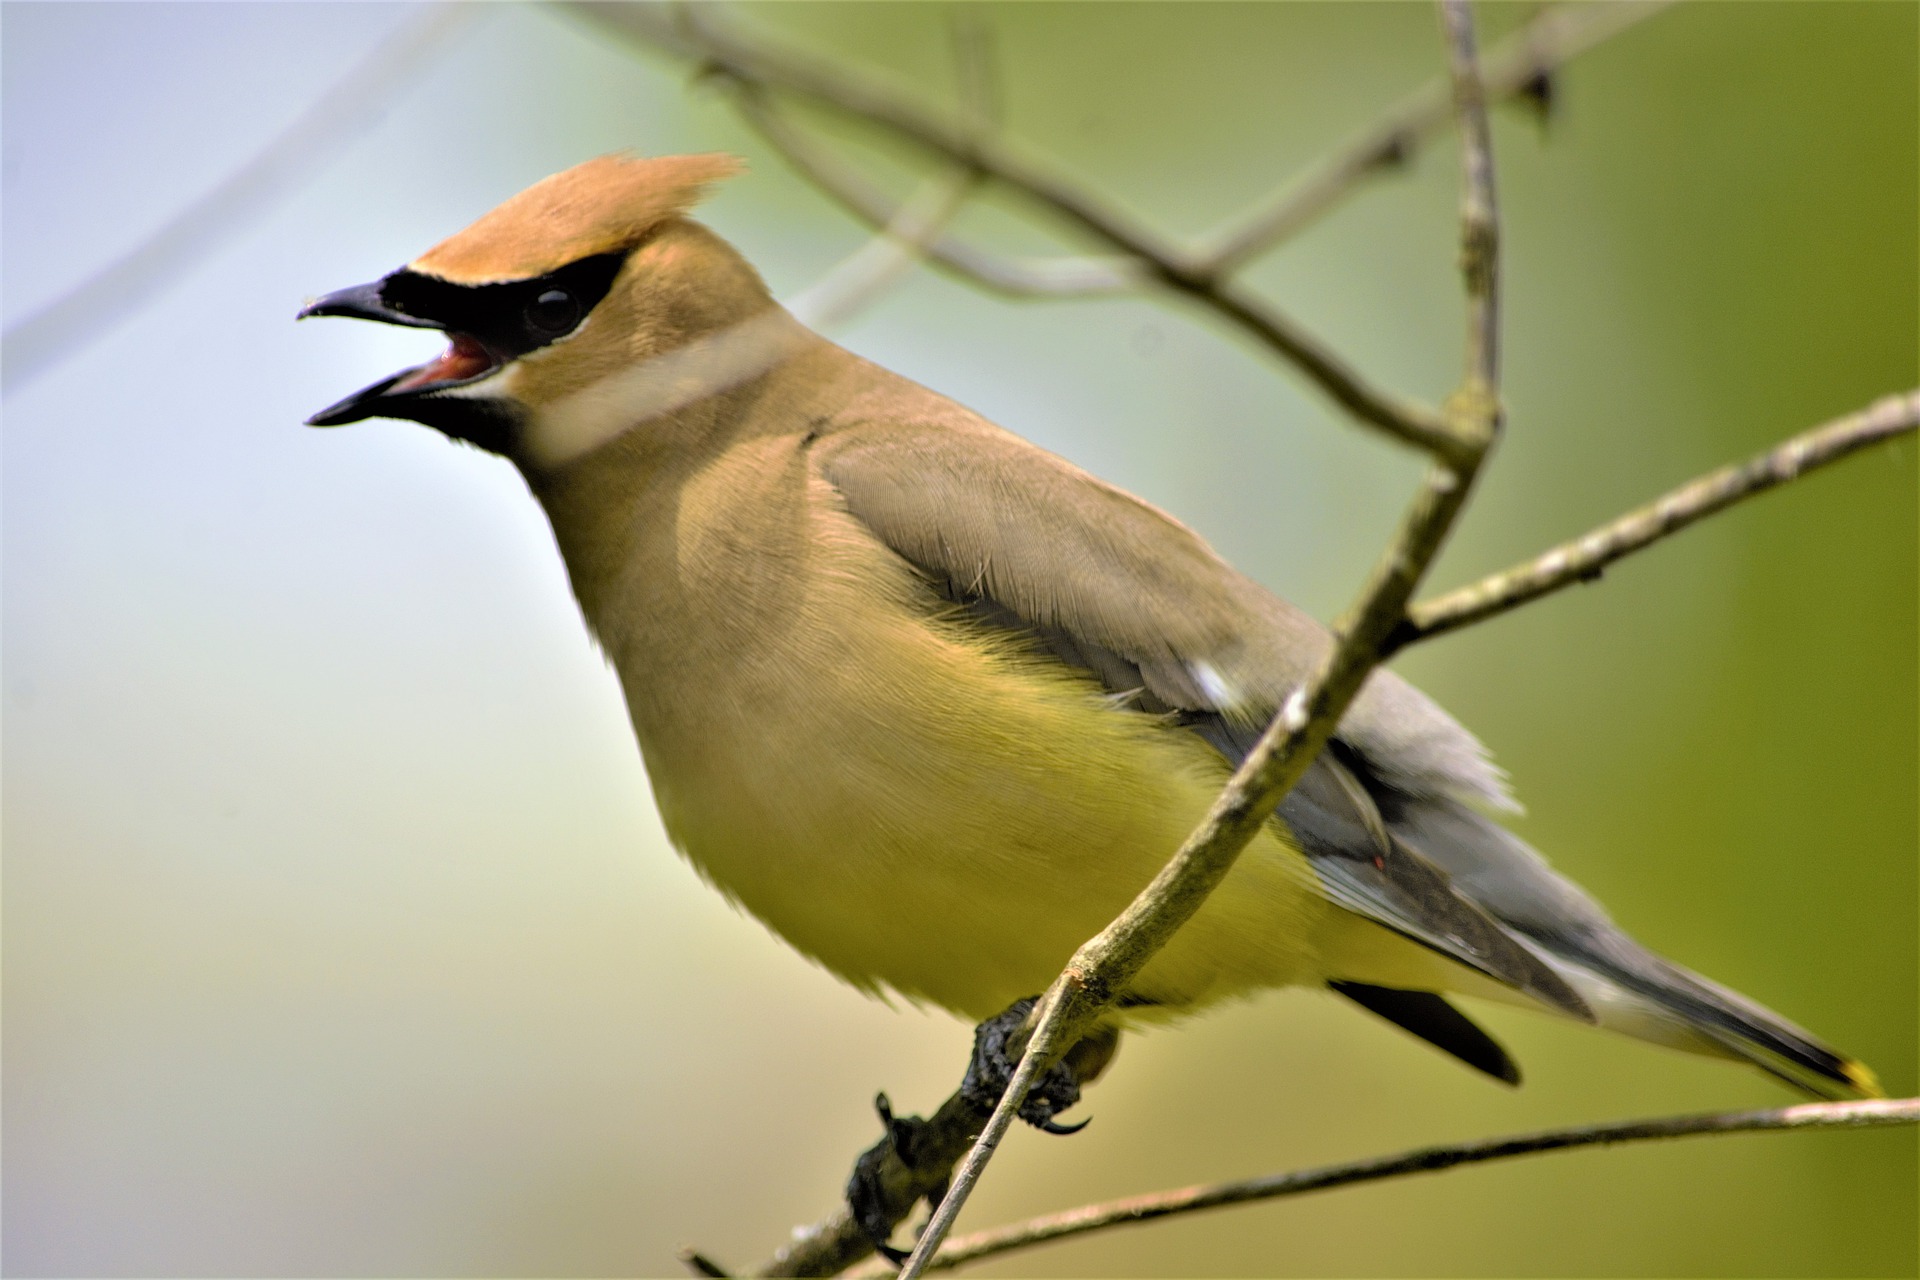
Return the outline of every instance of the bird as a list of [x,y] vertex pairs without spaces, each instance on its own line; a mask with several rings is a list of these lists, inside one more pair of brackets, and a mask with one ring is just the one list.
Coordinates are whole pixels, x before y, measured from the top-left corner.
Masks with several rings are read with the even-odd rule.
[[[706,881],[801,953],[861,991],[944,1008],[984,1026],[1019,1010],[1148,883],[1197,822],[1276,712],[1332,648],[1328,628],[1233,568],[1175,518],[960,406],[811,332],[778,305],[753,265],[690,212],[707,191],[743,168],[732,156],[612,153],[543,179],[379,280],[311,300],[299,317],[341,316],[442,331],[449,348],[312,416],[324,428],[380,417],[412,421],[512,462],[547,515],[584,620],[617,674],[665,831]],[[1518,1084],[1518,1064],[1451,996],[1525,1006],[1675,1049],[1745,1062],[1814,1097],[1878,1096],[1872,1071],[1756,1002],[1649,951],[1496,818],[1518,806],[1482,744],[1421,691],[1384,668],[1371,674],[1327,745],[1205,904],[1119,994],[1079,1062],[1083,1080],[1104,1070],[1120,1031],[1152,1027],[1270,987],[1325,989],[1497,1080]]]

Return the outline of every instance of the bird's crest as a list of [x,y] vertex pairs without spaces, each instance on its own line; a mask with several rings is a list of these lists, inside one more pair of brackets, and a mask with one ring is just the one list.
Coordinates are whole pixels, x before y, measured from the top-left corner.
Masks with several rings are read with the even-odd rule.
[[464,230],[442,242],[408,265],[414,271],[463,286],[529,279],[589,256],[628,249],[663,221],[693,206],[713,182],[732,176],[744,166],[734,156],[716,153],[648,158],[618,153],[600,156],[542,180],[499,205]]

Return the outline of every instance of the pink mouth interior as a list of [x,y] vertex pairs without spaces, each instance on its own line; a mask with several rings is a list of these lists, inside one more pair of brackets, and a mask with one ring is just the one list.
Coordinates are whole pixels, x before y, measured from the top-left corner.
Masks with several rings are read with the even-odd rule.
[[465,334],[449,334],[450,348],[438,358],[413,372],[390,388],[390,392],[406,391],[433,383],[462,381],[483,374],[494,366],[493,359],[479,342]]

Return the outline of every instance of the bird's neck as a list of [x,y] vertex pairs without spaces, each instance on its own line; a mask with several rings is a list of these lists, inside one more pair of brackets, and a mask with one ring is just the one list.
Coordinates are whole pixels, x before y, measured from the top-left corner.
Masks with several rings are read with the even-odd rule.
[[637,436],[666,440],[682,447],[697,442],[738,391],[760,382],[789,360],[822,341],[770,300],[725,324],[675,335],[654,354],[634,361],[532,414],[520,433],[517,460],[525,470],[547,473],[565,472],[581,460]]
[[[773,307],[747,322],[747,340],[729,349],[739,330],[697,349],[712,353],[725,378],[705,370],[704,394],[681,393],[680,402],[643,418],[596,447],[552,467],[516,460],[552,525],[576,594],[590,626],[607,642],[614,617],[633,622],[638,615],[680,607],[667,598],[685,586],[680,564],[685,534],[682,508],[690,486],[713,472],[722,459],[742,452],[788,454],[800,449],[809,423],[823,416],[815,410],[856,359]],[[728,365],[742,351],[771,367]]]

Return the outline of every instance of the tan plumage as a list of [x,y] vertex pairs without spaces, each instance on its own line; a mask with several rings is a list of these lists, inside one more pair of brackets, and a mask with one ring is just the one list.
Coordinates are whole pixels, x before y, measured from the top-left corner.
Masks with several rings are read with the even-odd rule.
[[535,184],[493,210],[458,235],[440,243],[408,265],[416,271],[458,284],[485,284],[536,276],[591,255],[630,247],[660,222],[693,206],[712,183],[734,175],[742,167],[734,157],[718,154],[647,158],[618,154],[599,157]]
[[[864,990],[891,990],[981,1019],[1045,987],[1074,948],[1116,915],[1192,828],[1252,737],[1330,644],[1323,627],[1232,569],[1177,521],[929,391],[838,348],[785,318],[745,260],[680,210],[731,163],[711,156],[648,161],[605,157],[538,184],[416,262],[416,273],[487,287],[444,298],[404,272],[309,309],[463,329],[454,312],[499,326],[487,370],[439,382],[379,383],[315,419],[411,416],[501,452],[518,464],[551,521],[585,617],[617,669],[667,831],[705,877],[803,952]],[[1470,806],[1507,804],[1502,781],[1472,737],[1404,681],[1381,672],[1364,688],[1332,746],[1217,892],[1127,993],[1125,1018],[1173,1015],[1265,986],[1337,984],[1353,998],[1491,1072],[1516,1079],[1499,1048],[1424,992],[1450,991],[1518,1000],[1690,1050],[1744,1058],[1816,1092],[1870,1088],[1870,1076],[1780,1018],[1644,951],[1534,853]],[[756,345],[728,382],[661,400],[662,355],[725,342]],[[585,258],[617,252],[599,297],[574,299]],[[553,336],[534,319],[558,291],[585,317]]]

